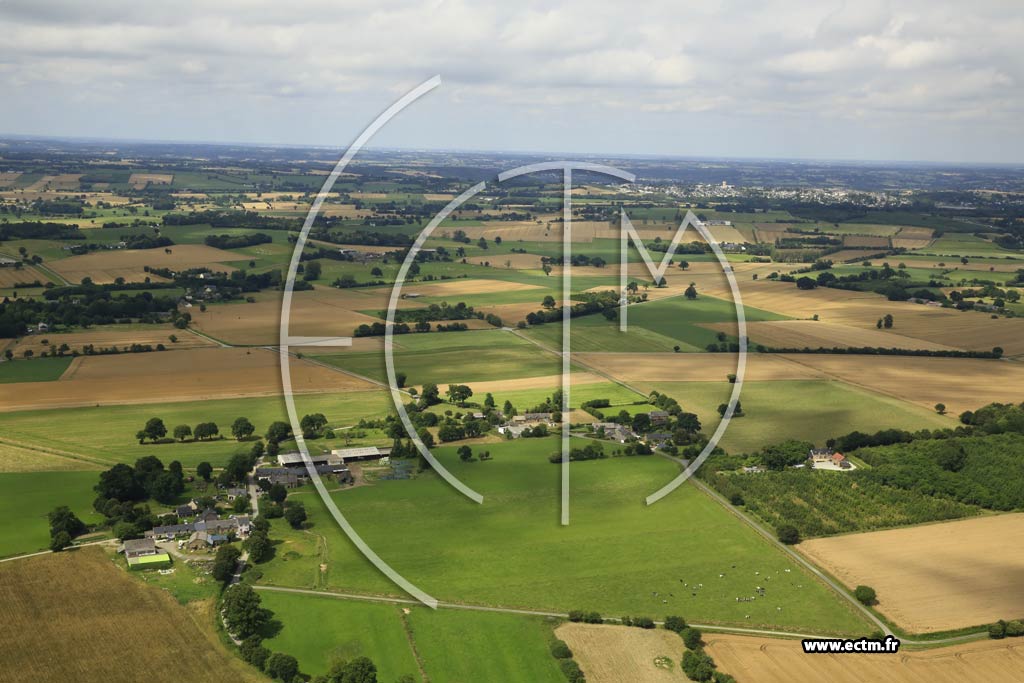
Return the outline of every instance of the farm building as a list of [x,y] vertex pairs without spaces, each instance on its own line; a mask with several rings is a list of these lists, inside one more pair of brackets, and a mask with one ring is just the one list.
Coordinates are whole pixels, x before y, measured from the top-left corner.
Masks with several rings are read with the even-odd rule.
[[0,267],[13,267],[17,265],[18,261],[15,259],[6,256],[0,255]]
[[809,458],[813,463],[826,462],[831,459],[834,452],[831,448],[826,448],[824,449],[811,449],[809,452]]
[[659,410],[654,410],[649,413],[649,417],[653,425],[662,425],[667,424],[669,419],[669,415],[667,412]]
[[[288,488],[294,488],[308,482],[310,477],[306,468],[282,467],[276,468],[258,468],[255,474],[257,481],[267,481],[270,485],[280,484]],[[339,483],[351,483],[353,478],[349,468],[342,464],[334,465],[319,465],[314,468],[320,476],[331,475],[336,477]]]
[[598,435],[603,432],[604,438],[621,443],[625,443],[628,440],[636,436],[630,429],[623,425],[616,423],[608,423],[602,422],[593,425],[594,430],[599,433]]
[[133,569],[140,568],[162,567],[170,564],[170,556],[157,547],[153,538],[145,538],[124,541],[123,549],[129,568]]
[[672,434],[663,432],[653,432],[644,436],[644,440],[649,446],[657,447],[668,443],[672,438]]
[[513,416],[513,422],[520,423],[553,423],[553,413],[528,413],[521,415]]
[[378,459],[385,456],[389,456],[391,452],[391,447],[381,447],[372,446],[368,447],[359,447],[340,449],[335,449],[331,451],[331,458],[326,464],[334,464],[335,460],[340,463],[355,461],[370,460]]
[[227,519],[220,519],[215,516],[211,518],[200,518],[193,522],[173,525],[158,526],[145,533],[147,540],[171,540],[181,535],[190,534],[200,531],[205,533],[226,534],[233,533],[241,538],[247,537],[251,529],[251,520],[247,515],[233,516]]

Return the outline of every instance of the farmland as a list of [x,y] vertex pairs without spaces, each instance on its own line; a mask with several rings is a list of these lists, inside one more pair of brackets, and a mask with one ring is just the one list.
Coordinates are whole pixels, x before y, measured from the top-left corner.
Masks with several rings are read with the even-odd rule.
[[[5,654],[0,660],[0,681],[15,683],[26,680],[134,683],[143,679],[155,683],[178,683],[183,680],[211,683],[260,681],[264,679],[226,651],[212,631],[212,604],[207,603],[194,610],[179,605],[168,595],[140,584],[111,562],[106,553],[96,547],[0,564],[0,615],[6,627],[0,631],[0,644]],[[120,658],[115,653],[132,653]]]
[[[456,495],[439,479],[426,474],[409,481],[383,481],[334,494],[335,500],[362,537],[405,576],[440,599],[489,605],[553,610],[594,609],[611,614],[676,611],[710,622],[804,626],[824,631],[854,631],[861,628],[859,618],[808,575],[694,488],[684,487],[653,507],[642,507],[641,499],[675,475],[676,466],[658,457],[616,458],[575,464],[572,468],[572,525],[558,527],[558,501],[549,494],[557,487],[558,469],[546,457],[558,445],[554,439],[525,439],[503,444],[488,444],[493,460],[467,463],[458,462],[452,447],[436,449],[448,469],[486,496],[480,507]],[[313,496],[300,492],[293,497],[304,500],[313,522],[309,531],[296,533],[275,521],[272,534],[284,538],[276,561],[265,566],[261,582],[274,585],[390,594],[394,589],[352,548]],[[769,599],[739,604],[735,597],[753,591],[754,571],[772,578]],[[415,532],[398,531],[385,521],[397,517],[416,518]],[[620,589],[607,592],[608,581],[616,581]]]
[[[596,683],[616,683],[626,680],[637,683],[657,683],[684,682],[689,680],[680,667],[680,661],[684,646],[682,639],[675,632],[664,630],[647,630],[626,626],[567,623],[558,627],[555,634],[569,646],[575,659],[587,676],[587,680]],[[660,667],[655,664],[657,658],[671,659],[671,667]]]
[[92,488],[98,480],[96,471],[5,472],[0,473],[0,513],[6,521],[0,534],[0,557],[46,549],[49,543],[49,527],[46,514],[59,505],[67,505],[86,522],[99,522],[99,515],[92,510],[92,502],[95,497]]
[[898,657],[877,654],[805,655],[799,641],[713,634],[707,637],[707,650],[721,670],[728,672],[740,681],[755,681],[767,683],[789,683],[795,680],[826,680],[838,683],[857,683],[868,680],[883,680],[898,683],[915,683],[922,680],[937,683],[959,683],[963,681],[1012,680],[1019,671],[1024,645],[1017,641],[992,641],[973,643],[919,652],[901,652]]
[[128,282],[143,282],[147,276],[159,281],[157,275],[150,276],[144,271],[144,267],[178,269],[202,267],[223,270],[228,268],[222,264],[245,258],[230,252],[202,245],[174,245],[167,254],[164,249],[130,250],[110,250],[65,258],[51,264],[53,269],[69,282],[76,283],[87,277],[97,284],[113,283],[120,276]]
[[800,551],[852,588],[861,584],[873,586],[878,594],[878,610],[907,630],[920,633],[952,630],[1024,615],[1024,589],[1015,578],[1015,570],[1024,560],[1024,552],[1019,544],[1005,543],[1005,539],[1018,536],[1024,528],[1024,514],[1017,513],[813,540],[800,544]]

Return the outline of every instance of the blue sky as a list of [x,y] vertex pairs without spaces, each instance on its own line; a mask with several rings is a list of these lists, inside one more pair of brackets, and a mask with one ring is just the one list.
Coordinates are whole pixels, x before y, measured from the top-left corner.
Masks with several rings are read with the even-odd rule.
[[0,4],[0,133],[175,140],[346,145],[370,119],[407,89],[437,73],[445,84],[402,115],[375,140],[378,146],[700,156],[1007,162],[1024,162],[1024,51],[1020,47],[1024,17],[1014,3],[979,0],[966,5],[949,1],[864,2],[686,2],[602,3],[593,1],[492,3],[375,1],[209,2],[152,3],[3,0]]

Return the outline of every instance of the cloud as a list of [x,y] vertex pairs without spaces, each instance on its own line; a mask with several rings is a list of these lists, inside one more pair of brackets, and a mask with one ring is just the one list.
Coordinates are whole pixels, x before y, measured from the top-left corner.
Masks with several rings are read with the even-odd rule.
[[[494,116],[496,129],[521,130],[514,118],[585,121],[581,131],[614,127],[627,110],[638,131],[645,121],[664,126],[669,117],[712,116],[758,129],[746,139],[755,155],[773,137],[763,132],[789,130],[811,120],[821,129],[842,130],[845,122],[877,120],[898,128],[940,119],[978,128],[994,122],[1005,129],[1024,113],[1024,52],[1018,47],[1024,19],[1000,0],[972,1],[969,13],[951,0],[910,0],[896,4],[880,0],[684,3],[656,0],[640,4],[565,2],[478,3],[465,0],[293,1],[187,0],[165,5],[114,0],[0,1],[0,84],[10,102],[0,112],[0,132],[37,132],[47,121],[34,108],[66,109],[69,103],[95,102],[96,109],[81,108],[54,133],[102,134],[103,128],[163,139],[165,122],[178,134],[207,140],[222,131],[209,112],[224,114],[273,141],[316,142],[307,126],[287,127],[288,111],[299,105],[309,108],[297,118],[329,113],[348,127],[397,91],[437,72],[446,80],[435,114],[439,134],[456,141],[459,118]],[[654,133],[633,132],[639,147],[651,148]],[[123,123],[144,114],[151,131]],[[1003,143],[1005,153],[1021,154],[1021,142]],[[442,114],[443,105],[460,109],[460,116]],[[154,113],[162,102],[167,109],[167,120]],[[934,135],[950,135],[945,124]]]

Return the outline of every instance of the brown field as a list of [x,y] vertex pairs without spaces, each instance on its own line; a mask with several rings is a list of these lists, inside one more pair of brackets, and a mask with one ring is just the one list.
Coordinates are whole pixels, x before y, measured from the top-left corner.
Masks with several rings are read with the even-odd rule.
[[[278,353],[266,349],[222,348],[217,347],[168,352],[157,352],[76,358],[59,381],[8,384],[0,398],[0,410],[16,410],[135,403],[160,403],[257,396],[276,396],[282,394],[279,359]],[[374,385],[342,373],[328,370],[307,360],[291,359],[291,372],[294,393],[357,391],[372,389]]]
[[29,449],[5,442],[0,442],[0,473],[52,471],[76,471],[99,470],[103,468],[99,465],[88,461],[66,457],[52,453]]
[[[597,625],[577,623],[564,623],[555,630],[555,634],[569,646],[577,662],[589,681],[596,683],[655,683],[677,681],[684,682],[688,680],[680,666],[681,654],[685,648],[681,639],[676,633],[662,629],[648,630],[616,625]],[[672,660],[672,669],[660,668],[653,661],[659,657],[666,657]]]
[[444,201],[446,202],[451,200],[456,196],[450,193],[428,193],[423,195],[424,199],[427,201]]
[[884,356],[854,356],[807,354],[783,355],[789,361],[835,379],[928,408],[940,402],[946,404],[948,412],[955,415],[966,410],[973,410],[994,401],[1003,402],[1020,402],[1022,398],[1020,388],[1024,383],[1024,365],[1018,362],[975,359]]
[[[17,355],[21,355],[25,349],[32,349],[37,356],[43,351],[48,351],[50,345],[60,346],[66,343],[71,351],[81,351],[83,346],[93,344],[97,349],[115,346],[122,349],[134,343],[156,345],[162,343],[170,350],[176,350],[206,346],[213,346],[214,342],[187,331],[179,330],[170,325],[145,329],[133,329],[127,325],[120,329],[116,326],[71,333],[43,333],[24,337],[17,341],[14,351]],[[173,334],[179,339],[173,344],[168,337]]]
[[[483,395],[489,392],[499,394],[506,392],[522,391],[537,389],[560,389],[562,376],[558,374],[552,375],[505,380],[500,380],[477,382],[466,382],[476,394]],[[572,386],[608,382],[607,378],[588,372],[574,372],[571,377]]]
[[[775,348],[860,347],[876,347],[914,349],[949,350],[954,347],[896,334],[873,327],[856,327],[844,324],[807,320],[784,320],[747,323],[750,342]],[[705,326],[716,330],[734,334],[736,323],[716,323]]]
[[878,593],[878,609],[902,628],[918,633],[950,630],[993,622],[1001,618],[1018,618],[1024,614],[1024,585],[1016,577],[1024,561],[1024,545],[1011,541],[1024,533],[1024,514],[1006,514],[944,523],[810,540],[799,545],[798,549],[850,587],[862,584],[872,586]]
[[483,265],[485,261],[490,263],[491,267],[500,268],[512,267],[512,269],[525,270],[537,270],[541,269],[542,264],[540,255],[527,253],[525,254],[516,253],[514,254],[496,254],[490,257],[484,257],[479,255],[467,258],[468,263],[479,265]]
[[148,276],[155,280],[162,279],[144,272],[144,266],[176,269],[206,267],[218,271],[232,270],[223,263],[244,260],[244,256],[209,246],[188,244],[170,247],[171,253],[167,254],[163,248],[140,250],[107,250],[51,261],[48,266],[71,282],[76,283],[85,277],[91,277],[96,284],[112,283],[116,277],[123,277],[130,282],[142,282]]
[[825,256],[824,258],[838,264],[842,263],[855,262],[867,259],[880,252],[876,249],[843,249],[839,251]]
[[933,237],[933,230],[928,228],[918,227],[903,227],[892,240],[893,247],[898,248],[903,248],[911,250],[925,248],[931,244]]
[[755,224],[755,236],[760,243],[767,243],[774,244],[776,240],[791,236],[796,236],[796,233],[788,233],[787,226],[772,224],[765,225]]
[[23,174],[20,172],[0,172],[0,187],[7,186],[15,182]]
[[986,683],[992,681],[1019,681],[1024,654],[1024,644],[1018,640],[984,641],[918,652],[902,652],[898,655],[877,654],[805,655],[799,641],[717,634],[706,634],[706,650],[721,670],[734,676],[738,681],[762,683],[792,683],[798,681],[828,681],[832,683],[858,683],[885,681],[895,683]]
[[[728,374],[736,373],[736,354],[617,353],[574,353],[573,357],[588,365],[598,368],[619,380],[627,382],[678,382],[682,381],[726,383]],[[783,356],[774,354],[749,354],[744,381],[765,381],[825,379],[824,373],[792,362]]]
[[843,245],[847,248],[888,248],[890,243],[889,238],[881,236],[853,235],[847,235],[843,237]]
[[145,173],[132,173],[128,182],[136,189],[144,189],[148,184],[159,185],[170,185],[173,181],[173,174]]
[[[425,296],[436,297],[461,296],[472,294],[480,294],[511,291],[542,290],[541,286],[499,280],[481,279],[460,279],[451,280],[421,284],[416,283],[404,285],[402,289],[402,294],[417,293]],[[389,296],[391,289],[386,289]]]
[[214,609],[211,601],[182,607],[169,595],[130,577],[98,548],[83,549],[23,559],[0,564],[0,617],[5,625],[0,631],[0,681],[14,683],[29,681],[73,681],[77,683],[177,683],[190,680],[199,683],[238,683],[265,680],[225,650],[213,632]]
[[24,266],[20,269],[15,269],[10,267],[0,268],[0,288],[11,288],[15,287],[20,283],[30,283],[37,280],[44,284],[50,280],[50,278],[32,266]]

